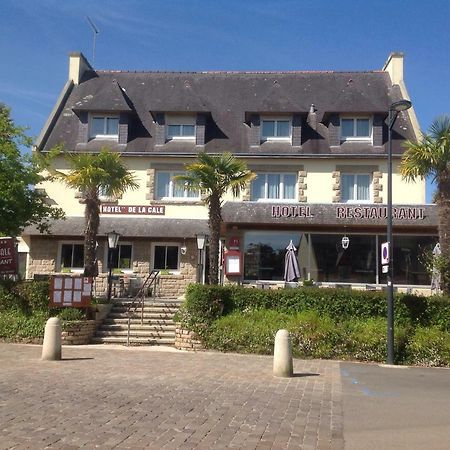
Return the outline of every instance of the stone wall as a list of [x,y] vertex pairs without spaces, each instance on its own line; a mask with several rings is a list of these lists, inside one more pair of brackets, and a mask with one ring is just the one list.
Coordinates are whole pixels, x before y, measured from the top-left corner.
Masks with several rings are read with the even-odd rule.
[[206,350],[202,342],[196,333],[182,328],[180,324],[177,324],[175,332],[175,348],[180,350],[193,351],[199,351]]
[[56,240],[44,237],[36,237],[32,236],[29,256],[28,277],[32,279],[35,274],[47,274],[54,273],[56,269],[56,263],[58,248],[58,241]]
[[102,320],[87,320],[78,322],[64,324],[62,333],[61,334],[61,339],[62,345],[84,345],[89,344],[91,340],[95,333],[97,326],[99,326]]

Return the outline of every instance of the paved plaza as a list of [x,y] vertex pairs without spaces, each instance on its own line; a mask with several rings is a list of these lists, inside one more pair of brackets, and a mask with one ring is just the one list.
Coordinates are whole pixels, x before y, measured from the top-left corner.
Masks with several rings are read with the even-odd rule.
[[343,449],[343,426],[339,362],[294,360],[294,377],[286,379],[272,377],[272,358],[267,356],[242,355],[207,352],[191,353],[178,351],[100,346],[63,347],[63,361],[40,361],[41,346],[0,343],[0,406],[1,448],[62,449],[96,448],[139,449],[219,449],[232,448],[255,449]]

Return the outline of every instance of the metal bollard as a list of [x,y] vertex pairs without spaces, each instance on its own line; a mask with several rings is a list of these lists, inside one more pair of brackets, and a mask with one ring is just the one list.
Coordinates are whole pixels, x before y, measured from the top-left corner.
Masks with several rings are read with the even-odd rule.
[[53,317],[48,320],[45,327],[44,338],[42,352],[42,360],[61,360],[61,323],[59,318]]
[[282,329],[277,332],[275,338],[274,352],[273,375],[279,377],[293,377],[293,367],[292,352],[291,341],[289,333],[287,330]]

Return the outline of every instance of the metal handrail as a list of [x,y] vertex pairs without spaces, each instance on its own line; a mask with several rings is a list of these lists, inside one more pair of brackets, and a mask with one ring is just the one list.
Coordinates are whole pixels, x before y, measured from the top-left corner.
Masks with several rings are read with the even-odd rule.
[[127,309],[128,322],[127,331],[127,346],[129,346],[130,337],[131,317],[132,313],[136,312],[136,311],[140,303],[141,309],[141,325],[143,325],[144,311],[144,305],[145,295],[148,290],[154,285],[152,295],[154,298],[157,294],[157,289],[159,281],[159,277],[160,271],[153,269],[149,274],[140,288],[134,297]]

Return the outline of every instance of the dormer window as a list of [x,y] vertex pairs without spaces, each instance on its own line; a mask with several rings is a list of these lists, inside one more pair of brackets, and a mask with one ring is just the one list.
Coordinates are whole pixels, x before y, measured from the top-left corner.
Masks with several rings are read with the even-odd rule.
[[261,137],[263,141],[272,140],[291,140],[291,120],[287,118],[263,118],[261,122]]
[[118,139],[119,117],[117,116],[96,115],[91,117],[90,126],[90,138],[93,139],[95,138],[100,139]]
[[195,116],[168,116],[166,120],[167,130],[166,136],[168,140],[195,140]]
[[371,118],[367,117],[341,117],[340,127],[341,131],[341,140],[344,141],[370,141],[372,138],[372,122]]

